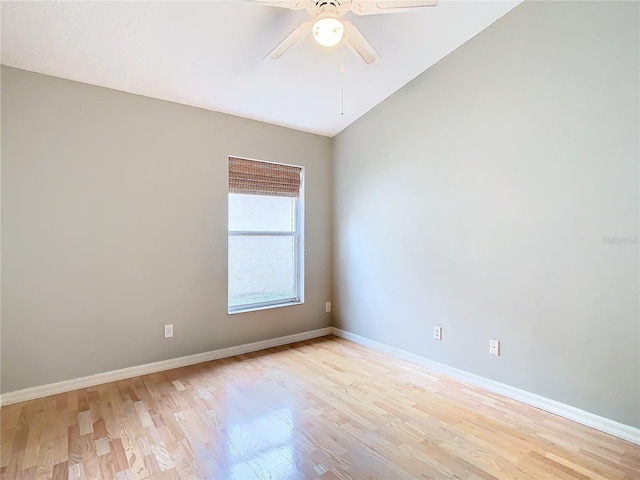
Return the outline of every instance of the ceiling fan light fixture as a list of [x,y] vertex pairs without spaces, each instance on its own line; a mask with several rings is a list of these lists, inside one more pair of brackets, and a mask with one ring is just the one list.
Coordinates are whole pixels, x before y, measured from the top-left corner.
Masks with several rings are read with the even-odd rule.
[[344,32],[344,27],[341,21],[332,17],[326,17],[318,20],[314,23],[312,28],[313,36],[317,43],[322,46],[329,47],[337,45],[342,39]]

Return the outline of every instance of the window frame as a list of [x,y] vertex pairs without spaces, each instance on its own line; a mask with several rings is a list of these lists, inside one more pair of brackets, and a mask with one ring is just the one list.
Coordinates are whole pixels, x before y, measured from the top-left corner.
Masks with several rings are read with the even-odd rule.
[[[242,230],[229,230],[229,199],[232,194],[228,189],[227,194],[227,311],[228,315],[267,309],[304,304],[304,260],[305,256],[304,245],[305,218],[305,167],[299,165],[248,159],[242,157],[232,156],[237,158],[265,163],[295,167],[300,169],[300,190],[298,198],[294,197],[294,230],[290,232],[282,231]],[[233,236],[244,236],[248,237],[263,236],[281,236],[294,237],[294,289],[296,296],[291,298],[282,299],[231,306],[229,302],[229,267],[230,263],[229,250],[229,239]]]

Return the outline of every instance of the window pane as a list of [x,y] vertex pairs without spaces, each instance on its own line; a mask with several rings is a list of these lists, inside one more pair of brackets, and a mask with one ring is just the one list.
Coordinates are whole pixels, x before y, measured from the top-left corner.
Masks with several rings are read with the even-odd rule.
[[296,198],[237,194],[229,194],[229,231],[294,231]]
[[229,236],[229,286],[229,306],[236,306],[285,299],[291,299],[295,297],[295,238],[291,236]]

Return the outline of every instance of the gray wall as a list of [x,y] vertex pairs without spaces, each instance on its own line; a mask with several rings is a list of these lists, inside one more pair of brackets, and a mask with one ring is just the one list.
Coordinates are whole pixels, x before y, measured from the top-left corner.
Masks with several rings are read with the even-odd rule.
[[[3,67],[2,75],[2,393],[106,371],[329,326],[331,317],[323,310],[331,292],[331,197],[332,152],[330,139],[244,119]],[[227,158],[229,154],[306,166],[306,301],[304,305],[229,316],[227,312]],[[163,339],[163,324],[174,323],[175,337]]]
[[[639,245],[603,243],[603,237],[631,236],[636,243],[639,233],[639,2],[525,2],[335,137],[334,149],[335,193],[335,325],[348,331],[640,428]],[[494,358],[488,354],[489,337],[501,340],[502,355]],[[443,341],[432,340],[432,326],[443,326]]]

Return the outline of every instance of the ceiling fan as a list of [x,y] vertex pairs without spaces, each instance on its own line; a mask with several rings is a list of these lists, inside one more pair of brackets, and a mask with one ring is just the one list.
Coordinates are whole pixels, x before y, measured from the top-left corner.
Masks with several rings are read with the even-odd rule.
[[368,65],[379,59],[379,55],[353,23],[339,18],[349,12],[359,15],[366,15],[405,12],[438,5],[438,0],[248,0],[256,3],[295,10],[305,10],[314,18],[301,24],[295,29],[268,54],[268,58],[277,59],[294,45],[305,38],[311,33],[318,44],[327,47],[336,46],[344,37],[344,42],[353,52],[361,57]]

